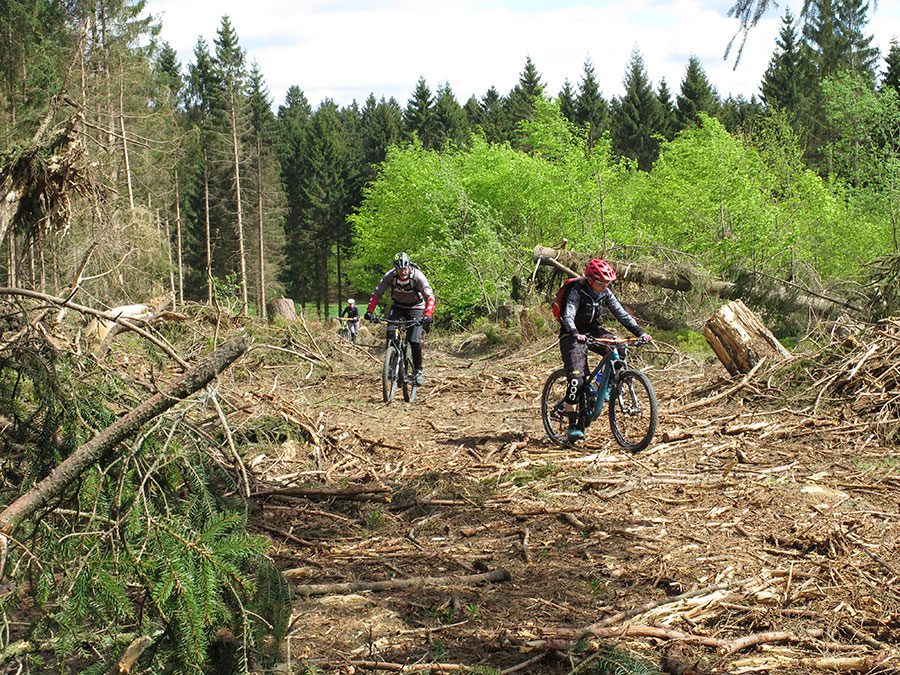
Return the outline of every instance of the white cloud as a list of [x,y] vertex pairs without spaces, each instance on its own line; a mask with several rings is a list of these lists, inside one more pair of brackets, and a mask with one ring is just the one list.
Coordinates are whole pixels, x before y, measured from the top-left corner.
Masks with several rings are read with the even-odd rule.
[[[477,0],[343,0],[255,0],[251,2],[232,0],[148,0],[147,10],[162,19],[163,36],[178,52],[183,65],[193,60],[193,47],[201,35],[212,49],[222,16],[227,14],[250,61],[257,60],[276,105],[282,102],[288,86],[297,85],[315,107],[326,96],[345,106],[355,99],[361,106],[368,95],[394,97],[404,107],[421,75],[433,91],[446,81],[462,104],[471,94],[479,98],[492,86],[505,95],[516,83],[529,55],[534,62],[551,96],[556,96],[567,78],[577,90],[585,60],[590,59],[606,99],[622,95],[622,81],[634,47],[642,53],[648,75],[655,85],[664,77],[672,93],[678,92],[689,57],[696,54],[720,95],[755,95],[770,58],[781,23],[780,15],[771,14],[749,33],[739,65],[734,67],[740,35],[727,62],[723,56],[739,25],[726,15],[730,2],[719,0],[631,0],[627,3],[604,0],[583,0],[578,4],[564,0],[499,1]],[[900,34],[900,8],[881,3],[868,27],[884,55],[892,37]],[[793,0],[785,5],[799,5],[800,0]]]

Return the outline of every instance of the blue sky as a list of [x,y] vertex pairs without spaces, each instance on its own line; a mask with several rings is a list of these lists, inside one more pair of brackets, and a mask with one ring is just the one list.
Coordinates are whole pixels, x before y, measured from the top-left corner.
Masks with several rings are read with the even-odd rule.
[[[481,98],[491,85],[504,95],[516,84],[528,56],[535,63],[550,96],[556,96],[568,78],[576,92],[587,60],[591,61],[603,95],[608,99],[623,95],[622,81],[634,48],[643,56],[648,76],[656,87],[664,77],[671,92],[677,93],[690,55],[697,56],[720,95],[754,96],[773,52],[784,9],[789,6],[796,15],[803,0],[785,0],[749,34],[740,63],[735,68],[734,53],[725,61],[725,49],[740,25],[727,15],[731,0],[461,0],[148,0],[146,10],[161,20],[163,38],[175,48],[185,68],[201,35],[211,48],[223,15],[229,16],[250,62],[257,61],[276,106],[283,102],[288,86],[297,85],[315,108],[327,96],[343,107],[355,100],[362,105],[369,94],[395,98],[404,107],[422,76],[433,92],[447,82],[462,105],[472,95]],[[900,3],[881,0],[866,29],[885,55],[892,37],[900,37]]]

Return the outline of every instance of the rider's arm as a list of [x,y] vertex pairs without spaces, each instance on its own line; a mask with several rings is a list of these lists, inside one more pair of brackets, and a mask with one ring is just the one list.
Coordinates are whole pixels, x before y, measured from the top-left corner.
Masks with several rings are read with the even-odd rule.
[[417,290],[421,296],[425,298],[425,305],[424,316],[431,317],[434,311],[435,305],[435,297],[431,286],[424,274],[418,272],[414,281]]
[[605,303],[608,309],[619,322],[633,334],[637,337],[641,337],[645,332],[637,323],[635,319],[627,312],[612,292],[611,290],[607,289],[606,294]]
[[373,312],[385,290],[390,287],[394,272],[392,268],[382,278],[377,285],[370,298],[367,309],[367,313]]
[[578,288],[578,281],[568,285],[571,287],[565,299],[560,316],[561,323],[566,332],[573,336],[578,334],[578,330],[575,323],[575,319],[580,303],[580,294]]

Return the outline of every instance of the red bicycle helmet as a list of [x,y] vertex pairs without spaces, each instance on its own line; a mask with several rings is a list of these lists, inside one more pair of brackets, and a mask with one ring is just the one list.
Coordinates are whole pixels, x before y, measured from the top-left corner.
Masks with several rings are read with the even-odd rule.
[[585,275],[590,278],[607,283],[617,280],[617,276],[615,271],[609,263],[602,259],[597,258],[589,261],[585,270]]

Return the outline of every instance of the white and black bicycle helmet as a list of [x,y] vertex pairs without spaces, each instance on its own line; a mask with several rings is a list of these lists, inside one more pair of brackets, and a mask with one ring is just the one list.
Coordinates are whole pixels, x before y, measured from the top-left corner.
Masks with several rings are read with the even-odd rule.
[[408,268],[411,263],[410,258],[408,254],[404,252],[399,252],[394,256],[393,260],[393,264],[395,268],[399,269]]

